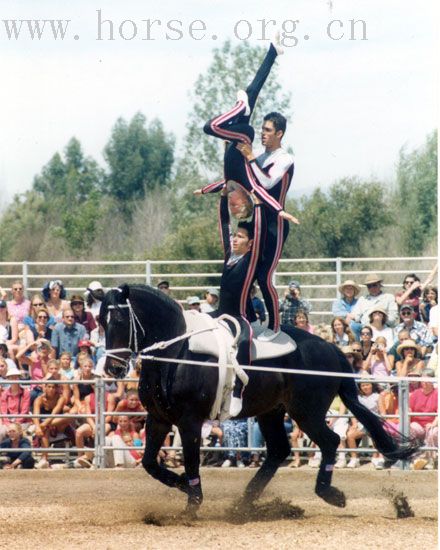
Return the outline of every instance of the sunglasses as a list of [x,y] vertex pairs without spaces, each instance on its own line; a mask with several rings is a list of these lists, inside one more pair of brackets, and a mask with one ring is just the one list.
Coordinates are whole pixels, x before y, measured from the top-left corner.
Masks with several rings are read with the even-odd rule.
[[72,307],[73,306],[78,305],[84,305],[84,302],[80,301],[75,301],[71,302]]
[[40,319],[48,319],[48,316],[46,315],[38,315],[37,318]]
[[414,280],[408,280],[404,281],[404,284],[411,284],[415,282]]
[[361,336],[370,336],[372,335],[368,332],[361,332],[361,334],[360,332]]
[[74,318],[74,316],[72,315],[65,315],[64,318],[69,319],[70,318]]
[[38,303],[34,303],[32,304],[34,308],[35,307],[40,307],[45,305],[44,303],[40,302]]
[[410,311],[406,310],[404,311],[402,311],[401,314],[403,316],[409,316],[413,314]]
[[380,285],[380,283],[371,283],[373,284],[369,284],[365,285],[368,287],[366,288],[372,288],[376,287]]

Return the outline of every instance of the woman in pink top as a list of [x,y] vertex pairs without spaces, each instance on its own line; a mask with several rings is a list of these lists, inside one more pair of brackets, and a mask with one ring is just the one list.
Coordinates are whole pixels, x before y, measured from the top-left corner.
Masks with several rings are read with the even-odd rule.
[[[11,386],[2,392],[0,402],[0,411],[2,415],[11,414],[29,414],[30,406],[30,391],[21,387],[19,381],[21,374],[18,368],[15,365],[8,368],[6,378],[11,381]],[[16,417],[0,418],[0,442],[6,437],[8,426],[12,423],[20,423],[25,430],[30,424],[30,419],[18,416]]]
[[29,314],[30,308],[30,300],[26,299],[24,295],[24,287],[21,281],[17,280],[12,285],[12,299],[7,302],[7,306],[8,312],[10,318],[14,317],[17,321],[17,323],[23,323],[24,318]]
[[386,348],[387,342],[385,338],[380,335],[375,341],[365,362],[364,369],[368,371],[373,377],[388,377],[392,369],[392,366],[386,353]]
[[[43,339],[39,339],[21,350],[17,355],[17,360],[22,364],[29,365],[29,375],[31,380],[42,380],[46,375],[48,371],[48,364],[51,359],[54,358],[54,351],[48,340]],[[33,384],[31,387],[31,407],[34,401],[43,391],[42,387],[38,384]],[[30,355],[25,355],[29,350],[33,350]]]

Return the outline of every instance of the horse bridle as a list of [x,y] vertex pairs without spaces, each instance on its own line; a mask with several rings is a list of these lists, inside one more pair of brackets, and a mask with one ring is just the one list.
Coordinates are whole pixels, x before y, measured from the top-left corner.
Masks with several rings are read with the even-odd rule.
[[[106,350],[105,356],[116,360],[122,365],[121,368],[128,368],[130,364],[130,358],[133,352],[138,353],[139,351],[137,329],[136,325],[138,325],[144,337],[145,337],[145,330],[143,327],[134,311],[129,299],[127,297],[126,304],[110,305],[108,306],[108,310],[115,310],[123,308],[128,308],[129,314],[129,327],[130,331],[129,336],[129,343],[127,348],[114,348]],[[126,353],[128,354],[127,358],[121,357],[118,353]]]

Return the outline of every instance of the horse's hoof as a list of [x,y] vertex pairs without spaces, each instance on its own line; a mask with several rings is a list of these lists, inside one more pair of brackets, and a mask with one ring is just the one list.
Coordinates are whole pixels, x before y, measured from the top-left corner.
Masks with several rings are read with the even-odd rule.
[[187,505],[184,512],[184,517],[189,521],[194,521],[198,519],[197,513],[199,509],[200,505],[196,504],[187,504]]
[[337,507],[344,508],[346,505],[346,498],[344,493],[338,489],[332,486],[326,487],[317,487],[315,491],[317,495],[329,504]]

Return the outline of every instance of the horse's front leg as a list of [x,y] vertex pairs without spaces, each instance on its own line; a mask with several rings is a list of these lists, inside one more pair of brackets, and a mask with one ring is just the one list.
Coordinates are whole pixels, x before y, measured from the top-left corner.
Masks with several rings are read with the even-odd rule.
[[188,487],[185,474],[180,476],[174,472],[164,467],[159,464],[157,458],[166,436],[171,429],[171,425],[160,421],[156,419],[149,413],[146,423],[146,430],[147,436],[146,447],[142,462],[144,468],[153,478],[158,480],[166,485],[170,487],[175,487],[188,494]]
[[199,469],[200,467],[200,456],[201,432],[203,420],[192,416],[184,416],[179,423],[178,427],[182,441],[184,460],[184,465],[188,483],[187,490],[188,497],[187,512],[194,516],[203,501],[203,496]]

